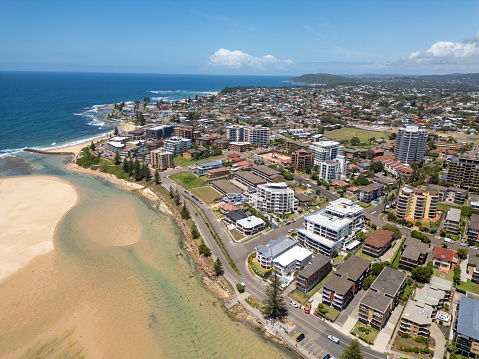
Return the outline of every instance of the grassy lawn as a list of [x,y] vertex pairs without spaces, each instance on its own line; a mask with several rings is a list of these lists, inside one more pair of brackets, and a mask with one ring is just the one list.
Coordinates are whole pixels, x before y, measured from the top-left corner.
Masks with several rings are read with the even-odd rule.
[[392,267],[396,269],[400,268],[399,267],[399,262],[401,255],[399,254],[406,238],[405,236],[401,241],[401,243],[398,248],[393,258],[394,258],[393,262],[391,264]]
[[[397,335],[396,336],[393,344],[396,348],[397,349],[402,351],[402,348],[411,348],[418,347],[419,349],[423,348],[427,348],[427,344],[423,343],[419,343],[414,340],[411,338],[402,338],[401,336]],[[412,358],[430,359],[430,356],[427,354],[415,353],[411,352],[406,355]]]
[[208,204],[211,204],[219,200],[223,197],[221,194],[211,187],[206,186],[204,187],[196,188],[191,191],[195,194],[195,195],[199,197],[205,202]]
[[357,255],[361,257],[365,258],[372,261],[376,261],[377,259],[373,257],[363,253],[361,248],[360,250],[355,253],[355,255]]
[[251,262],[256,269],[264,274],[265,273],[269,271],[269,270],[262,267],[261,266],[258,262],[253,262],[253,261]]
[[251,307],[259,309],[261,312],[264,308],[264,304],[260,301],[254,297],[252,296],[250,296],[245,300]]
[[456,288],[458,288],[462,290],[471,292],[477,294],[479,294],[479,284],[474,283],[469,279],[468,278],[467,283],[463,282]]
[[244,238],[245,238],[245,236],[235,229],[231,230],[230,232],[233,236],[235,240],[240,240]]
[[[451,272],[445,275],[445,279],[452,281],[453,281],[454,271],[451,271]],[[433,275],[438,277],[442,278],[442,273],[437,270],[438,269],[433,269],[434,271]]]
[[372,207],[374,206],[369,203],[364,202],[360,201],[356,203],[358,204],[365,209],[369,209],[374,208]]
[[185,171],[184,172],[180,172],[170,176],[170,180],[171,179],[182,186],[183,187],[188,190],[193,188],[202,187],[205,185],[205,181],[202,179],[189,172]]
[[[324,314],[325,317],[330,320],[335,321],[338,316],[339,316],[340,312],[334,308],[327,305],[323,303],[325,309],[326,308],[328,313]],[[315,310],[317,309],[315,308],[311,308]]]
[[355,326],[351,332],[351,334],[356,335],[362,340],[366,342],[366,343],[370,343],[373,344],[379,332],[379,331],[369,326],[358,321]]
[[[183,157],[181,157],[177,156],[179,157],[174,157],[174,163],[176,166],[185,167],[190,166],[199,161],[191,160],[189,160]],[[209,157],[205,160],[209,160],[213,161],[219,159],[221,159],[225,157],[225,155],[220,155],[216,156]],[[204,159],[200,160],[203,161]]]
[[368,143],[369,139],[374,137],[376,139],[382,138],[387,139],[391,133],[386,132],[370,131],[361,129],[353,128],[343,128],[330,131],[326,131],[324,135],[329,138],[333,139],[342,140],[349,140],[354,137],[358,137],[362,143]]
[[110,173],[121,179],[127,179],[129,178],[129,174],[124,172],[123,169],[123,165],[113,165],[111,166],[104,166],[102,167],[102,171],[109,173]]
[[330,271],[326,277],[321,281],[310,291],[306,293],[304,293],[296,289],[288,295],[292,298],[292,299],[304,305],[309,299],[311,297],[323,286],[324,282],[330,278],[334,273],[334,271]]

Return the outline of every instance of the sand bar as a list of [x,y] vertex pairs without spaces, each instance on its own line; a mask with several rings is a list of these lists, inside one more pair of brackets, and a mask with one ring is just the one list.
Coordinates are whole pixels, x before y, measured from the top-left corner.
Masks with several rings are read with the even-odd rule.
[[46,254],[54,249],[53,238],[56,226],[62,218],[77,202],[77,194],[73,186],[67,182],[54,177],[44,176],[29,176],[25,177],[0,178],[0,228],[3,228],[0,232],[0,281],[28,264],[36,256]]

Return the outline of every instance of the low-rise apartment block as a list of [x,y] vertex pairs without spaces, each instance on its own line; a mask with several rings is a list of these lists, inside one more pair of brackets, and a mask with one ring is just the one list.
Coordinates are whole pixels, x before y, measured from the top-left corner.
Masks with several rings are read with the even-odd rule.
[[296,280],[296,287],[300,292],[306,293],[312,290],[319,282],[325,278],[332,269],[331,258],[326,256],[319,254],[313,258],[309,265],[308,265],[302,270],[299,273]]
[[393,232],[386,230],[379,229],[372,233],[364,242],[362,250],[365,254],[369,255],[375,258],[382,256],[391,246],[393,239]]
[[243,152],[250,151],[250,143],[248,142],[230,142],[229,145],[229,149],[230,151],[239,152]]
[[261,219],[255,216],[250,216],[248,217],[240,220],[236,222],[236,227],[239,232],[245,235],[252,235],[257,233],[265,229],[265,222]]
[[447,233],[455,234],[456,235],[458,234],[460,230],[461,210],[456,208],[450,208],[446,216],[445,221],[443,228],[445,229]]
[[428,245],[416,239],[412,238],[408,238],[403,245],[403,251],[400,258],[399,263],[399,268],[411,271],[415,268],[425,263],[427,256]]
[[219,169],[217,168],[222,168],[222,160],[217,160],[213,161],[207,161],[199,162],[194,164],[197,175],[201,176],[205,175],[208,170]]
[[255,188],[259,185],[267,183],[267,181],[256,175],[251,172],[245,171],[235,172],[234,178],[240,183],[246,186],[247,187],[251,187]]
[[292,275],[295,271],[299,271],[306,267],[312,258],[312,252],[302,247],[295,246],[275,259],[273,260],[273,264],[274,270],[278,275],[282,277],[286,277]]
[[191,139],[180,137],[173,136],[168,139],[164,139],[164,146],[166,150],[174,154],[174,155],[178,155],[187,150],[191,148]]
[[360,201],[366,202],[368,203],[382,196],[384,187],[382,184],[374,183],[372,183],[368,185],[363,187],[358,188],[357,192],[357,196]]
[[300,171],[304,171],[309,167],[313,167],[313,156],[311,153],[304,151],[296,151],[291,154],[292,155],[291,162],[295,169]]
[[281,255],[297,245],[296,241],[288,237],[281,236],[276,240],[270,240],[266,246],[261,244],[256,247],[256,258],[259,264],[264,268],[268,269],[273,266],[273,261]]
[[458,306],[458,313],[456,321],[455,339],[455,345],[461,355],[468,357],[475,357],[479,356],[479,301],[464,296],[460,298]]
[[259,166],[254,166],[252,167],[252,171],[253,173],[269,182],[273,182],[284,181],[284,178],[279,171],[276,170],[264,165],[257,165]]
[[468,223],[467,222],[465,234],[466,232],[467,241],[479,242],[479,215],[475,214],[471,214],[471,219]]

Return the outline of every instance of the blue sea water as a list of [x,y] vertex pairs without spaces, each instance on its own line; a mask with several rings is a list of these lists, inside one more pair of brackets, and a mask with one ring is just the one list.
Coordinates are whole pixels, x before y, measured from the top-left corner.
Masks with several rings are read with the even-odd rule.
[[0,72],[0,158],[20,152],[24,148],[44,148],[61,147],[96,137],[112,131],[115,124],[105,120],[107,114],[100,110],[101,105],[137,100],[142,101],[144,97],[149,97],[153,102],[161,99],[165,101],[178,100],[208,91],[218,91],[227,86],[292,86],[286,81],[292,77],[280,76],[237,76],[203,75],[147,74],[84,73],[46,72]]

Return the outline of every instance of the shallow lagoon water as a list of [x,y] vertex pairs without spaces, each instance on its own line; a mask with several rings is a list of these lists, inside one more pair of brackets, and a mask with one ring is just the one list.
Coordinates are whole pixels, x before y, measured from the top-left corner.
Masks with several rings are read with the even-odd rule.
[[[30,265],[0,284],[0,357],[28,357],[181,358],[251,358],[259,356],[266,358],[289,358],[292,353],[263,339],[257,330],[230,320],[221,307],[221,302],[201,285],[202,274],[182,248],[183,235],[172,218],[156,209],[146,200],[133,193],[121,191],[87,175],[70,172],[60,168],[66,157],[29,155],[21,156],[29,161],[29,166],[6,166],[4,158],[0,164],[0,170],[8,168],[8,175],[33,174],[56,175],[74,184],[80,194],[80,201],[64,218],[57,228],[54,242],[55,250],[47,255],[36,258]],[[131,245],[117,245],[114,234],[131,229]],[[114,219],[116,211],[125,218],[120,222]]]

